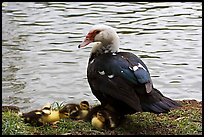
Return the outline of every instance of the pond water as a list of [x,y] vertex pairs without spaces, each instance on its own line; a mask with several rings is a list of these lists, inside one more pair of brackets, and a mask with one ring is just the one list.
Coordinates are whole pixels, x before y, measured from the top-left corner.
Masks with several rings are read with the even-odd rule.
[[140,57],[148,67],[155,87],[161,91],[164,95],[176,100],[181,99],[191,99],[202,100],[202,2],[164,2],[160,3],[138,2],[76,2],[21,2],[4,2],[2,5],[2,105],[16,105],[20,107],[22,111],[26,111],[39,108],[48,102],[64,102],[69,103],[71,102],[78,103],[82,100],[87,100],[92,104],[99,103],[95,97],[93,96],[86,78],[86,69],[91,47],[80,49],[77,48],[93,24],[104,24],[109,25],[117,29],[121,43],[120,50],[134,53]]

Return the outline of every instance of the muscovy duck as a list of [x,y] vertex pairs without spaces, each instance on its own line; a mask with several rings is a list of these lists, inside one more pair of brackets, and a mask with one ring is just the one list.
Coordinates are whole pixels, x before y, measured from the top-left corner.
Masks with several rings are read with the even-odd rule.
[[105,25],[95,25],[89,32],[86,36],[85,40],[78,46],[79,48],[84,47],[90,44],[93,45],[90,55],[87,71],[87,76],[89,84],[91,88],[92,92],[95,96],[101,103],[101,105],[111,110],[116,112],[121,115],[132,114],[136,112],[143,112],[164,113],[170,111],[170,109],[182,106],[177,102],[169,98],[164,96],[161,92],[154,87],[147,67],[141,59],[132,53],[126,52],[119,52],[119,37],[116,32],[112,27]]

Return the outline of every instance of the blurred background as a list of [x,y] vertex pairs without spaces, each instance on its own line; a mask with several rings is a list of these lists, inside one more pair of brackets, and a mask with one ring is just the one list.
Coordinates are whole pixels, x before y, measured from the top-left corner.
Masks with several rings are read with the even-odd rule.
[[38,109],[48,102],[52,103],[55,102],[78,103],[82,100],[86,100],[93,104],[99,103],[92,93],[89,86],[86,75],[86,70],[91,47],[87,47],[83,49],[76,48],[85,37],[91,27],[96,24],[104,24],[109,25],[117,29],[121,44],[120,50],[134,53],[140,57],[148,67],[155,87],[161,91],[164,95],[176,100],[191,99],[202,100],[202,2],[149,2],[76,2],[14,2],[4,2],[2,5],[2,105],[16,105],[23,111]]

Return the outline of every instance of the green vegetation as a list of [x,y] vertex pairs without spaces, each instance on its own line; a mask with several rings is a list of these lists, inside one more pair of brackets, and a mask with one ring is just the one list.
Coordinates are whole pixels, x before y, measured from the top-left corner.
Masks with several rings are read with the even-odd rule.
[[75,121],[70,119],[61,119],[57,124],[53,125],[46,125],[39,127],[33,127],[28,125],[30,124],[25,124],[22,120],[16,113],[12,112],[2,112],[2,134],[5,135],[29,135],[27,134],[34,135],[62,135],[60,134],[67,135],[143,135],[141,134],[148,135],[202,135],[202,102],[198,102],[194,100],[184,100],[179,102],[183,103],[183,107],[173,110],[168,113],[162,114],[155,114],[147,112],[138,113],[131,115],[127,115],[126,117],[116,129],[112,130],[97,131],[92,127],[90,122],[79,121]]

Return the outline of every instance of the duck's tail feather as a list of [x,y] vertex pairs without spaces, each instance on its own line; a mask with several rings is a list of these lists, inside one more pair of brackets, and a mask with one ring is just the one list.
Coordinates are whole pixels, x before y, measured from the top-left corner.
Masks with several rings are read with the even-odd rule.
[[153,89],[150,94],[151,95],[149,95],[144,99],[146,100],[141,100],[141,105],[144,112],[149,112],[158,113],[156,114],[161,113],[166,113],[170,111],[172,109],[173,109],[177,108],[181,106],[181,104],[167,97],[163,96],[161,92],[158,90],[154,88]]

